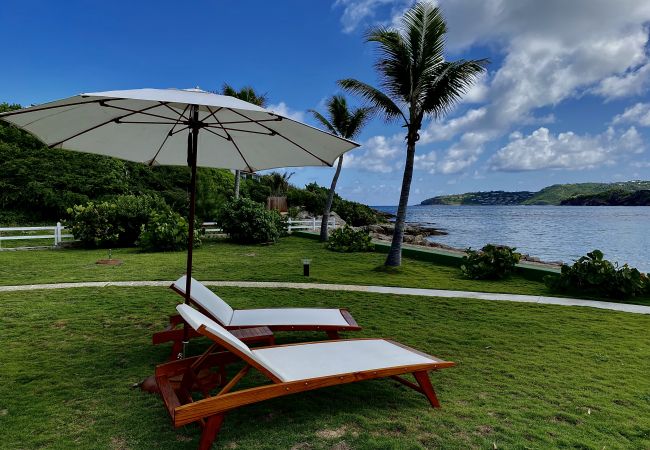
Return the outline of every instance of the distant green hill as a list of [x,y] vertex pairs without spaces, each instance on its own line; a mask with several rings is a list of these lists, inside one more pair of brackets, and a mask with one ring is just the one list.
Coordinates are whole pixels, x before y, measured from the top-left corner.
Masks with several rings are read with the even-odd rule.
[[596,194],[591,194],[575,196],[562,201],[560,205],[583,206],[650,206],[650,190],[627,191],[618,189],[614,189]]
[[[501,191],[474,192],[433,197],[422,201],[420,205],[553,205],[568,204],[563,202],[578,196],[592,196],[600,194],[605,194],[598,200],[593,200],[598,204],[606,204],[607,193],[611,191],[622,193],[632,193],[637,191],[650,190],[650,181],[635,181],[604,183],[593,183],[559,184],[546,187],[538,192],[520,191],[513,192]],[[624,201],[632,202],[637,201],[643,201],[641,197],[635,197]],[[583,204],[578,201],[570,204]],[[625,204],[615,202],[614,204]]]
[[612,183],[589,183],[567,184],[559,184],[550,186],[543,189],[537,193],[531,198],[522,203],[528,205],[559,205],[564,200],[580,195],[592,195],[614,190],[620,190],[630,192],[650,189],[650,181],[637,181],[618,182]]
[[510,192],[502,191],[488,191],[484,192],[474,192],[462,194],[448,195],[440,196],[428,199],[420,203],[423,205],[517,205],[532,197],[535,193],[527,191]]

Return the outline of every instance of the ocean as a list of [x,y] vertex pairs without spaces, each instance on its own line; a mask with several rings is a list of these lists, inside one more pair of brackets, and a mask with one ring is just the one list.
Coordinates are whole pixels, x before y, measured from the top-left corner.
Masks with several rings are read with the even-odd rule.
[[[600,206],[596,207],[582,206],[474,206],[418,205],[408,207],[407,221],[430,224],[449,233],[443,236],[431,236],[429,240],[459,248],[471,247],[477,249],[488,243],[515,246],[519,252],[538,257],[544,261],[560,261],[570,263],[594,249],[603,251],[606,259],[628,264],[644,272],[650,272],[650,207]],[[395,214],[397,206],[379,206],[373,208]]]

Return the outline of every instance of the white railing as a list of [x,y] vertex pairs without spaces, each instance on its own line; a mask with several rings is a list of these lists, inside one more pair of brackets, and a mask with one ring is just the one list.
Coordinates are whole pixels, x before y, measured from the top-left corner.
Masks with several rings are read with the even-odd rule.
[[[288,218],[287,224],[289,233],[294,230],[308,230],[315,231],[319,229],[321,222],[314,217],[313,218],[303,219],[299,220]],[[206,234],[217,233],[221,233],[222,229],[217,227],[217,222],[203,222],[202,227]],[[328,224],[329,227],[336,227],[336,218],[330,217]]]
[[[54,226],[19,227],[0,227],[0,250],[2,247],[2,241],[27,240],[31,240],[52,239],[54,246],[58,246],[62,242],[63,238],[73,238],[73,235],[69,234],[63,234],[65,227],[59,222]],[[38,234],[23,234],[26,233],[39,232],[51,232],[47,234],[40,233]],[[22,233],[20,234],[12,234],[6,235],[6,233]]]
[[[307,219],[297,220],[289,218],[288,221],[288,231],[299,230],[308,230],[315,231],[320,228],[321,221],[314,217]],[[330,217],[328,224],[329,227],[336,227],[336,220],[334,217]]]

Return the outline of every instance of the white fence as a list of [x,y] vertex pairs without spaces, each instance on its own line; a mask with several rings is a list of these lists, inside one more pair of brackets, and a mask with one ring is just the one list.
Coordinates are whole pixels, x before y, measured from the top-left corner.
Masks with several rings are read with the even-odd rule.
[[[290,232],[294,230],[308,230],[315,231],[320,229],[321,221],[314,217],[306,219],[298,220],[288,218],[287,222],[288,226],[288,231]],[[218,228],[216,222],[203,222],[202,227],[206,234],[217,233],[221,233],[222,229]],[[330,217],[328,224],[329,227],[336,227],[336,218]]]
[[[38,240],[53,239],[53,246],[57,246],[62,242],[63,238],[73,238],[73,235],[69,234],[63,234],[65,227],[59,222],[54,226],[21,227],[0,227],[0,250],[2,247],[2,242],[5,241],[28,240]],[[39,234],[31,234],[35,232],[39,232]],[[9,236],[5,234],[10,233]]]
[[[0,249],[2,249],[2,241],[30,240],[36,240],[53,239],[53,246],[58,246],[64,238],[73,238],[72,234],[63,234],[65,227],[59,222],[54,226],[20,227],[0,227]],[[319,229],[321,221],[314,218],[298,220],[288,218],[288,232],[296,230],[306,230],[315,231]],[[203,222],[202,227],[207,234],[223,232],[215,222]],[[330,227],[336,227],[336,219],[332,216],[328,223]],[[41,232],[38,234],[30,234],[35,232]]]

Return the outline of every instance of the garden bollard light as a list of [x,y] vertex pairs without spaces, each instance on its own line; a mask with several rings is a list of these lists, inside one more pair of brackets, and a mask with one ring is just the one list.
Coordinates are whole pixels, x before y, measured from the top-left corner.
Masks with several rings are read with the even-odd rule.
[[309,277],[310,275],[310,266],[311,260],[309,259],[304,259],[302,260],[303,266],[303,274],[305,277]]

